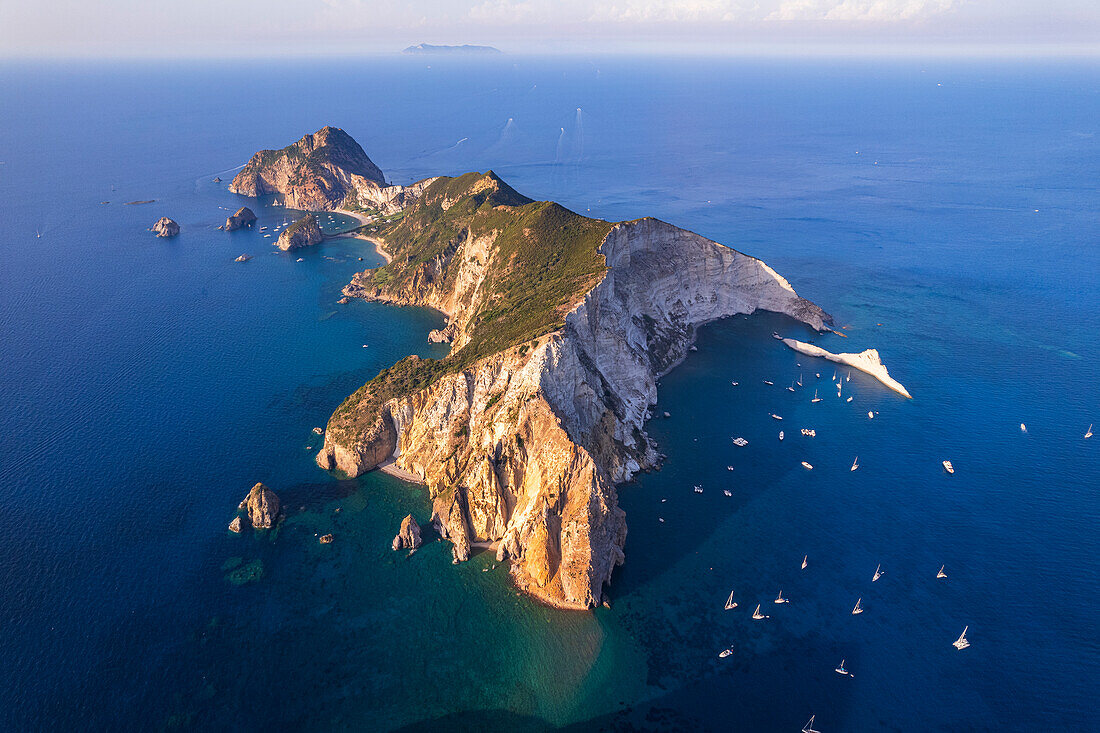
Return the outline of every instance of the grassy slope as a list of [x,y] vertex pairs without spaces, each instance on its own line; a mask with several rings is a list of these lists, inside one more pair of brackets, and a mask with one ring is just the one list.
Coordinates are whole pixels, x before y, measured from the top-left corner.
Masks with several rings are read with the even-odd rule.
[[[409,357],[386,369],[344,401],[334,414],[330,426],[338,440],[371,427],[381,405],[389,399],[427,387],[442,376],[456,372],[488,356],[562,328],[566,313],[601,279],[606,269],[603,257],[596,252],[612,225],[604,221],[583,217],[551,202],[535,202],[520,195],[490,172],[438,179],[400,218],[378,230],[394,260],[374,273],[374,285],[387,294],[404,293],[418,267],[440,256],[449,257],[469,233],[479,237],[496,231],[489,272],[476,301],[467,305],[475,310],[467,329],[469,343],[440,360]],[[442,290],[449,291],[461,265],[453,261],[443,270]]]

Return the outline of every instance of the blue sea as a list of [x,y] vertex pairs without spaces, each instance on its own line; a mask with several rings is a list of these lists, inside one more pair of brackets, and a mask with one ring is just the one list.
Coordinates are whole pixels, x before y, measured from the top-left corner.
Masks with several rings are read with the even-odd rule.
[[[1081,438],[1100,414],[1100,66],[1094,61],[550,58],[471,60],[389,57],[297,61],[0,65],[0,730],[799,730],[812,714],[820,731],[1096,730],[1095,698],[1100,691],[1100,438]],[[518,594],[487,553],[452,567],[447,544],[434,541],[410,556],[388,549],[403,515],[430,516],[425,490],[378,473],[340,482],[314,466],[319,427],[347,394],[405,354],[442,355],[425,337],[443,318],[432,311],[336,301],[353,272],[383,262],[369,242],[339,238],[297,255],[277,252],[265,236],[294,213],[228,193],[226,183],[256,149],[281,147],[329,123],[346,129],[395,183],[491,168],[522,193],[612,221],[652,215],[762,258],[835,317],[842,336],[815,336],[788,318],[762,312],[704,326],[695,353],[662,380],[652,434],[667,457],[662,468],[618,487],[630,534],[605,607],[588,614],[552,610]],[[797,355],[769,336],[773,330],[844,352],[874,348],[915,399],[905,400],[855,371],[837,399],[832,364]],[[240,500],[260,480],[282,496],[287,521],[267,537],[226,531]],[[254,207],[267,231],[217,231],[231,209]],[[180,221],[182,235],[161,241],[146,230],[162,215]],[[323,222],[332,233],[351,225],[339,216]],[[951,646],[966,626],[971,648]],[[758,602],[770,619],[750,620]],[[732,590],[739,608],[722,610]]]

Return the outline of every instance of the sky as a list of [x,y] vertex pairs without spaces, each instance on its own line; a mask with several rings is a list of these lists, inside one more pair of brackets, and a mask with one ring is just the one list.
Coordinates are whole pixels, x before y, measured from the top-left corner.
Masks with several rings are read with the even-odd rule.
[[701,53],[705,54],[894,53],[1010,54],[1017,53],[1100,55],[1100,0],[173,0],[0,0],[0,57],[263,57],[391,53],[416,43],[493,45],[508,53]]

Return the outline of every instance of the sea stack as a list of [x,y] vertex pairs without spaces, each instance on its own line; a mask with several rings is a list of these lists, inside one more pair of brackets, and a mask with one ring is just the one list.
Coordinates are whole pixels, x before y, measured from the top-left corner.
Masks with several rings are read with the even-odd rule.
[[161,217],[153,226],[151,229],[155,233],[157,237],[168,238],[177,236],[180,232],[180,228],[177,222],[167,217]]
[[285,228],[278,238],[276,246],[285,251],[298,249],[320,243],[324,237],[315,216],[309,214]]
[[402,521],[399,532],[395,537],[392,543],[392,547],[395,551],[403,549],[416,550],[422,543],[420,527],[411,514],[408,514]]
[[233,231],[237,229],[249,227],[253,226],[257,219],[256,215],[248,207],[241,207],[235,214],[227,218],[224,228],[225,231]]
[[230,525],[230,530],[240,532],[245,521],[256,529],[268,529],[274,526],[279,516],[281,504],[277,494],[261,483],[257,483],[252,488],[249,493],[237,509],[245,512],[243,517],[239,515]]

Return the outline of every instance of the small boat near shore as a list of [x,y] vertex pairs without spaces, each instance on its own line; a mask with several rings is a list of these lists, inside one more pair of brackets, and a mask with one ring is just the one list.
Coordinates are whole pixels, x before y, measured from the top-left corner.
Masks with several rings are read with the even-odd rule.
[[724,610],[732,610],[738,606],[737,602],[733,600],[734,595],[734,591],[732,590],[724,606]]
[[816,389],[815,390],[814,396],[811,400],[812,403],[816,403],[822,401],[823,399],[818,396],[818,393]]
[[944,470],[949,474],[954,474],[955,470],[950,460],[943,460],[942,463]]
[[963,631],[959,638],[954,642],[953,641],[953,645],[957,650],[962,650],[970,646],[970,642],[966,638],[966,634],[968,630],[968,626],[965,626]]

